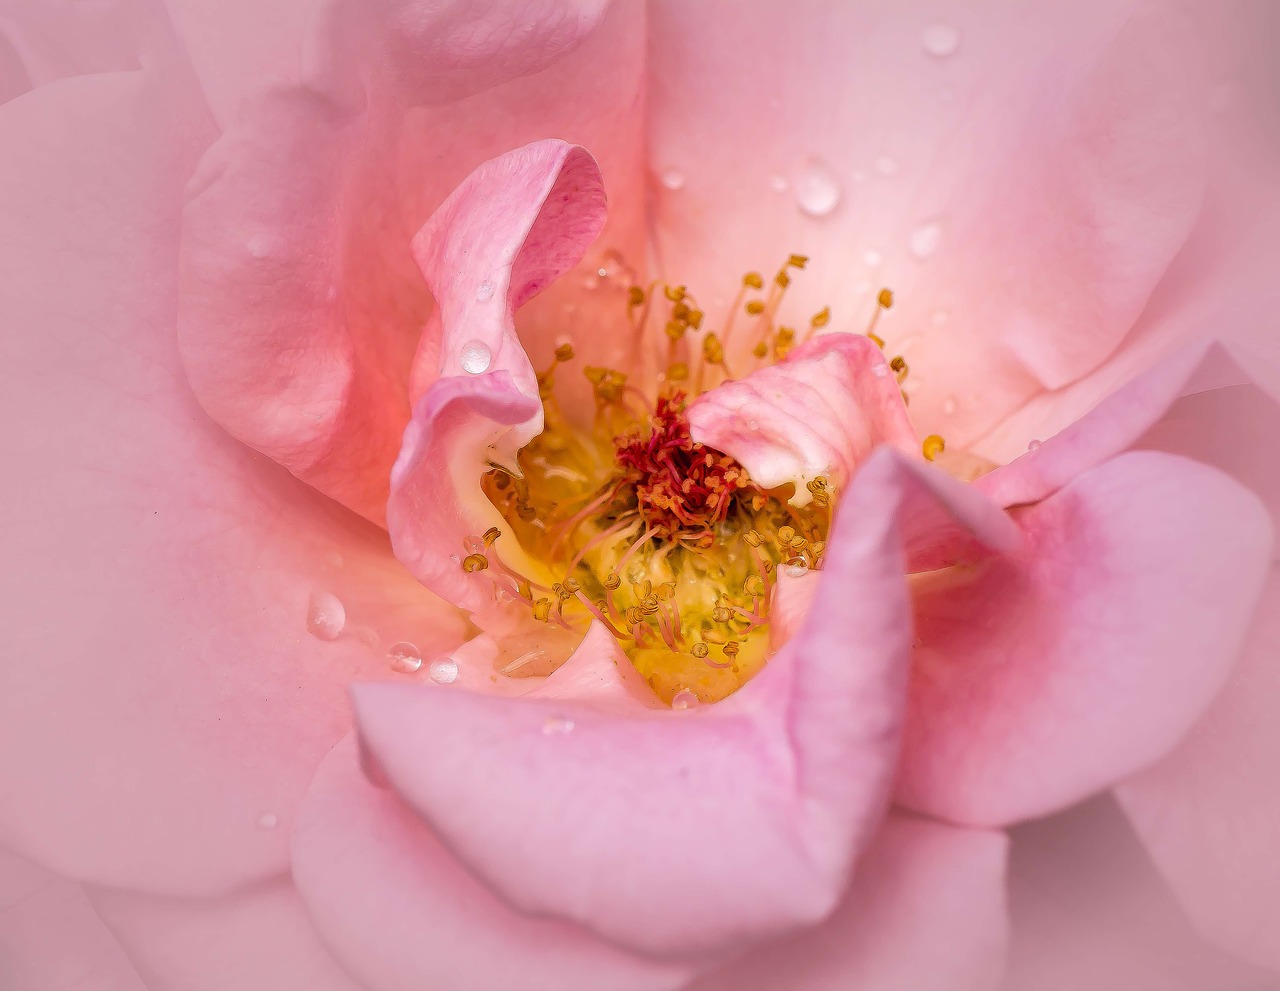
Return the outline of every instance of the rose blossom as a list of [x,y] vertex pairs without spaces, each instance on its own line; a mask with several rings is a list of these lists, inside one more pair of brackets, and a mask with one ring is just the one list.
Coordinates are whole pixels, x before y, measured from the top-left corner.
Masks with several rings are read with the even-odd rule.
[[[171,23],[150,6],[13,11],[0,50],[5,195],[9,504],[3,832],[18,986],[67,978],[155,988],[974,988],[998,986],[1006,952],[1006,829],[1110,790],[1200,931],[1252,965],[1275,968],[1274,787],[1252,771],[1272,733],[1274,612],[1267,604],[1276,474],[1262,444],[1276,426],[1268,315],[1274,190],[1233,115],[1209,115],[1216,57],[1231,65],[1234,20],[1165,8],[934,13],[864,4],[823,11],[717,11],[713,5],[432,5],[387,1],[275,10],[262,24],[175,3]],[[1220,974],[1251,972],[1223,954]]]

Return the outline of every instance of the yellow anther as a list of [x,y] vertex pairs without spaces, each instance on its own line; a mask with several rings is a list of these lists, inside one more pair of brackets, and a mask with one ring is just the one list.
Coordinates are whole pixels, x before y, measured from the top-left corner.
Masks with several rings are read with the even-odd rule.
[[775,277],[775,281],[777,285],[784,289],[790,285],[791,279],[785,268],[780,270]]
[[796,268],[803,269],[809,260],[808,256],[796,254],[791,254],[788,259],[787,265]]
[[694,644],[691,649],[691,653],[696,657],[700,658],[704,658],[708,656],[710,652],[709,647],[704,643],[699,642]]
[[687,316],[687,321],[689,326],[696,330],[700,328],[704,315],[703,311],[696,309],[691,309]]
[[903,381],[907,377],[909,370],[906,360],[900,355],[896,355],[889,363],[891,369],[894,371],[899,382]]
[[784,525],[777,530],[777,538],[780,545],[788,545],[796,534],[795,529],[788,525]]
[[672,319],[686,321],[691,308],[685,302],[680,302],[673,306],[671,313]]
[[777,334],[777,340],[779,344],[788,346],[794,343],[796,333],[794,329],[789,327],[779,327]]
[[667,378],[672,381],[683,381],[688,379],[689,373],[689,369],[687,363],[680,362],[671,365],[668,369],[667,374]]
[[664,294],[668,300],[675,302],[679,302],[683,300],[687,294],[687,287],[683,285],[674,286],[664,286]]
[[873,332],[868,332],[866,336],[882,350],[885,346],[885,342],[883,339]]
[[575,349],[571,343],[565,343],[556,347],[554,354],[555,360],[562,363],[572,361],[576,355]]
[[714,622],[719,623],[726,623],[732,618],[733,613],[729,608],[722,606],[717,606],[712,610],[711,617]]
[[462,568],[467,574],[478,572],[488,568],[488,562],[485,555],[477,553],[473,553],[465,557],[462,562]]
[[739,644],[735,641],[730,641],[725,643],[722,649],[726,657],[733,658],[737,656],[740,650]]
[[520,578],[517,582],[517,590],[520,596],[527,601],[532,602],[533,598],[531,585],[526,579]]
[[628,303],[629,307],[634,308],[642,305],[645,301],[646,295],[644,289],[637,285],[629,286],[628,293]]
[[595,394],[598,399],[605,402],[614,402],[621,396],[626,383],[626,375],[618,371],[597,366],[588,366],[583,369],[584,376],[592,383]]
[[725,643],[727,638],[722,634],[713,630],[703,630],[700,635],[702,640],[707,643],[721,645]]
[[763,302],[759,300],[751,300],[745,304],[745,309],[748,314],[757,315],[763,312],[765,307]]
[[886,288],[882,288],[878,295],[877,300],[880,307],[887,310],[892,307],[894,298],[892,290]]
[[829,323],[830,317],[830,307],[825,307],[812,317],[810,323],[813,328],[819,328],[824,327]]
[[532,612],[535,619],[541,622],[546,622],[549,618],[552,606],[552,602],[549,598],[543,597],[533,603]]
[[632,606],[626,609],[625,615],[628,625],[633,626],[644,623],[647,618],[645,611],[637,606]]
[[621,584],[621,579],[615,572],[610,572],[604,579],[602,584],[607,590],[612,591],[617,590]]
[[743,285],[748,288],[759,289],[763,288],[763,277],[757,272],[749,272],[743,276]]
[[795,535],[789,542],[788,546],[794,550],[799,550],[805,547],[808,539],[801,535]]
[[501,531],[496,527],[491,527],[483,533],[482,539],[486,547],[491,546],[501,535]]
[[580,583],[575,579],[567,576],[562,584],[565,591],[571,594],[577,593],[580,589]]
[[769,351],[768,345],[764,342],[759,342],[753,349],[753,354],[759,358],[765,358]]
[[679,320],[670,320],[666,325],[665,330],[668,337],[673,341],[678,341],[685,333],[687,329],[687,324]]
[[657,589],[656,593],[661,600],[668,601],[675,597],[677,587],[675,581],[662,583]]
[[724,360],[724,354],[723,347],[717,335],[713,332],[707,334],[704,338],[702,344],[702,350],[704,359],[709,363],[714,364],[721,364]]
[[940,436],[935,434],[927,436],[924,440],[922,446],[923,455],[927,460],[932,461],[945,450],[945,440]]
[[762,542],[762,536],[754,529],[749,529],[743,534],[743,538],[751,547],[759,547]]
[[748,595],[755,596],[760,596],[764,594],[766,590],[766,584],[761,576],[757,575],[751,575],[746,580],[744,584],[744,589]]

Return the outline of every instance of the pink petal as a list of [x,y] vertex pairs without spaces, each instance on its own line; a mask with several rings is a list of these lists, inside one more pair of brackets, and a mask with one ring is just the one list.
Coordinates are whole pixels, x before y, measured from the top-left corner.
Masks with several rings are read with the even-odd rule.
[[848,894],[830,918],[811,931],[757,950],[690,987],[689,991],[851,991],[918,991],[929,988],[965,991],[996,988],[1003,970],[1006,933],[1004,872],[1007,843],[1002,833],[960,829],[896,814],[887,817],[878,836],[862,858]]
[[965,823],[999,824],[1052,811],[1122,778],[1161,756],[1185,732],[1226,677],[1254,607],[1271,547],[1271,523],[1256,497],[1217,471],[1183,459],[1155,453],[1130,453],[1090,470],[1046,500],[1016,514],[1028,542],[1022,553],[916,579],[917,637],[899,799],[911,807]]
[[7,987],[24,991],[66,991],[80,988],[107,991],[148,991],[125,953],[99,917],[79,884],[57,877],[9,853],[0,852],[0,970]]
[[1016,533],[1000,511],[958,483],[886,449],[867,461],[846,495],[808,622],[761,674],[730,700],[701,711],[647,710],[636,704],[625,715],[585,700],[510,699],[433,689],[359,686],[354,697],[362,743],[392,787],[427,820],[464,863],[519,910],[573,920],[615,943],[653,953],[710,952],[822,919],[840,898],[850,866],[878,820],[893,770],[909,636],[901,519],[916,501],[936,500],[954,517],[995,545],[1005,547]]
[[[517,987],[524,991],[656,991],[683,986],[688,968],[634,956],[602,943],[573,925],[516,912],[462,868],[436,836],[390,792],[373,787],[359,770],[354,739],[338,745],[320,767],[293,839],[294,878],[314,923],[330,950],[369,991],[447,988],[451,991],[483,991]],[[444,754],[429,750],[422,755],[428,761]]]
[[[162,65],[144,72],[82,77],[39,89],[0,108],[0,130],[21,152],[0,161],[5,277],[0,294],[5,319],[30,332],[7,335],[3,450],[6,565],[14,576],[2,601],[0,691],[0,842],[68,877],[180,892],[220,890],[285,869],[288,824],[320,758],[350,728],[345,683],[353,677],[391,677],[384,651],[397,639],[450,647],[462,636],[462,623],[392,561],[384,537],[230,439],[203,415],[184,383],[173,340],[178,225],[182,188],[210,135],[196,95]],[[346,627],[332,642],[308,634],[309,598],[326,591],[345,603]],[[269,814],[285,828],[260,828]]]
[[[490,86],[506,73],[532,70],[554,54],[565,55],[576,32],[588,32],[598,11],[594,5],[540,8],[542,19],[525,30],[499,30],[512,11],[457,4],[424,13],[416,3],[376,4],[376,14],[336,5],[311,33],[304,82],[269,90],[252,98],[203,164],[186,216],[181,335],[184,362],[204,409],[236,437],[278,461],[299,477],[378,523],[384,519],[390,472],[411,407],[407,393],[410,363],[433,305],[409,251],[410,240],[451,188],[487,156],[551,132],[599,137],[610,162],[619,160],[616,189],[632,187],[633,124],[621,124],[613,112],[617,100],[635,100],[638,38],[625,12],[608,18],[582,48],[539,76],[540,84],[503,87],[446,109],[417,107],[440,96],[444,78],[421,78],[450,70],[449,85]],[[598,87],[591,100],[572,106],[545,99],[544,86],[570,87],[586,76]],[[630,250],[640,229],[638,209],[624,211],[611,240]],[[562,310],[555,314],[559,334],[594,322],[592,313],[566,320]],[[421,48],[443,43],[454,48],[436,50],[425,64]],[[496,18],[492,31],[470,18]],[[601,63],[610,57],[617,62],[607,77]]]
[[243,991],[277,988],[304,988],[308,991],[362,991],[331,957],[311,923],[292,882],[281,879],[216,898],[176,898],[97,888],[89,892],[94,907],[119,941],[148,987],[168,991],[204,991],[209,988]]
[[813,258],[787,305],[806,315],[830,303],[836,329],[862,330],[881,284],[894,288],[897,301],[878,331],[911,365],[912,416],[922,433],[939,432],[960,447],[1039,391],[1064,385],[1096,366],[1121,343],[1198,214],[1203,175],[1198,38],[1170,7],[1134,14],[1132,5],[1099,1],[1062,8],[1000,4],[939,10],[924,3],[845,3],[821,16],[749,14],[727,20],[716,3],[671,1],[654,4],[651,157],[659,176],[672,170],[683,182],[656,194],[658,252],[668,276],[699,292],[732,291],[735,276],[799,251]]
[[82,75],[138,70],[142,58],[154,59],[162,53],[171,57],[174,47],[167,36],[163,16],[150,5],[130,0],[109,4],[28,3],[21,0],[0,1],[0,48],[13,58],[23,83],[20,92],[62,79]]
[[726,382],[695,400],[688,411],[693,439],[733,456],[746,467],[755,483],[769,489],[792,482],[795,505],[804,505],[812,498],[805,485],[816,477],[824,474],[836,489],[843,490],[862,461],[880,444],[889,444],[910,455],[918,452],[917,438],[906,413],[896,380],[879,348],[866,336],[830,333],[792,351],[784,362],[759,369],[742,379]]
[[1280,725],[1275,710],[1280,694],[1280,672],[1275,664],[1280,643],[1280,575],[1273,568],[1265,594],[1232,677],[1185,741],[1163,761],[1123,783],[1117,790],[1121,805],[1197,927],[1214,941],[1258,964],[1280,971],[1280,946],[1274,937],[1280,929],[1280,877],[1274,852],[1280,839],[1280,803],[1275,786],[1274,761],[1280,749]]
[[502,521],[479,487],[490,462],[513,464],[517,451],[543,429],[537,379],[512,323],[515,309],[570,268],[601,229],[605,208],[599,171],[586,151],[559,141],[547,139],[484,164],[457,189],[414,240],[414,252],[439,303],[439,334],[428,332],[417,360],[415,386],[426,390],[414,410],[393,475],[388,523],[397,557],[431,590],[468,610],[477,611],[493,594],[493,577],[490,573],[464,574],[456,559],[464,537],[481,534]]

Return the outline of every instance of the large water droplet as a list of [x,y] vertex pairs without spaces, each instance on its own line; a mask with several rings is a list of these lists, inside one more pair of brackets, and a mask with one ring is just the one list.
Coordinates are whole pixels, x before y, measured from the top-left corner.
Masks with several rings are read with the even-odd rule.
[[479,284],[476,291],[476,301],[481,302],[485,302],[493,297],[496,287],[492,281],[486,279]]
[[461,364],[464,370],[473,374],[481,374],[491,366],[492,354],[488,346],[483,342],[477,339],[472,339],[464,344],[460,356]]
[[431,662],[429,666],[429,675],[432,681],[438,684],[445,685],[451,684],[457,679],[459,668],[457,661],[451,656],[446,655]]
[[883,155],[877,158],[875,165],[877,172],[883,176],[888,177],[895,175],[899,169],[896,160],[888,155]]
[[276,828],[279,822],[278,816],[274,813],[270,812],[265,812],[259,818],[257,823],[260,829],[270,830]]
[[786,566],[785,571],[788,577],[795,578],[800,578],[807,574],[809,569],[806,564],[799,562],[795,562]]
[[394,644],[388,651],[387,658],[393,670],[402,673],[416,673],[422,665],[422,654],[414,643],[405,641]]
[[909,246],[912,253],[918,259],[925,259],[933,255],[937,250],[941,242],[943,232],[940,222],[930,221],[919,226],[911,234],[909,240]]
[[695,693],[687,689],[681,689],[674,694],[671,701],[671,709],[684,710],[698,705],[700,701]]
[[1028,444],[1028,451],[1035,451],[1039,449],[1042,445],[1041,441],[1037,439],[1032,439]]
[[661,175],[661,183],[667,189],[673,191],[677,191],[683,188],[685,184],[685,178],[682,172],[674,168],[666,168]]
[[572,732],[575,725],[573,720],[559,716],[552,716],[547,719],[542,728],[542,732],[547,735],[566,735]]
[[829,166],[819,160],[812,160],[802,171],[796,180],[795,191],[797,205],[802,212],[812,217],[824,217],[832,213],[839,204],[842,192],[839,179]]
[[311,595],[308,606],[306,625],[309,632],[321,640],[331,641],[337,639],[345,625],[346,618],[344,604],[334,595],[327,592],[318,592]]
[[958,50],[960,43],[960,36],[958,31],[952,26],[942,23],[934,23],[924,29],[921,40],[924,50],[933,57],[944,58],[952,55]]

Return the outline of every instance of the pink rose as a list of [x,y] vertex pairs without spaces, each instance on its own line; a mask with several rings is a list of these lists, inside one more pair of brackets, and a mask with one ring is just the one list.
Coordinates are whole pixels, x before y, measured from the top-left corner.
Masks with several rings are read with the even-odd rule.
[[1257,11],[1094,4],[1062,11],[859,3],[809,10],[680,2],[487,4],[381,0],[229,7],[138,3],[0,5],[0,195],[4,196],[7,531],[0,779],[0,949],[8,987],[694,991],[1242,986],[1280,968],[1274,576],[1271,521],[1277,505],[1276,170],[1256,70]]

